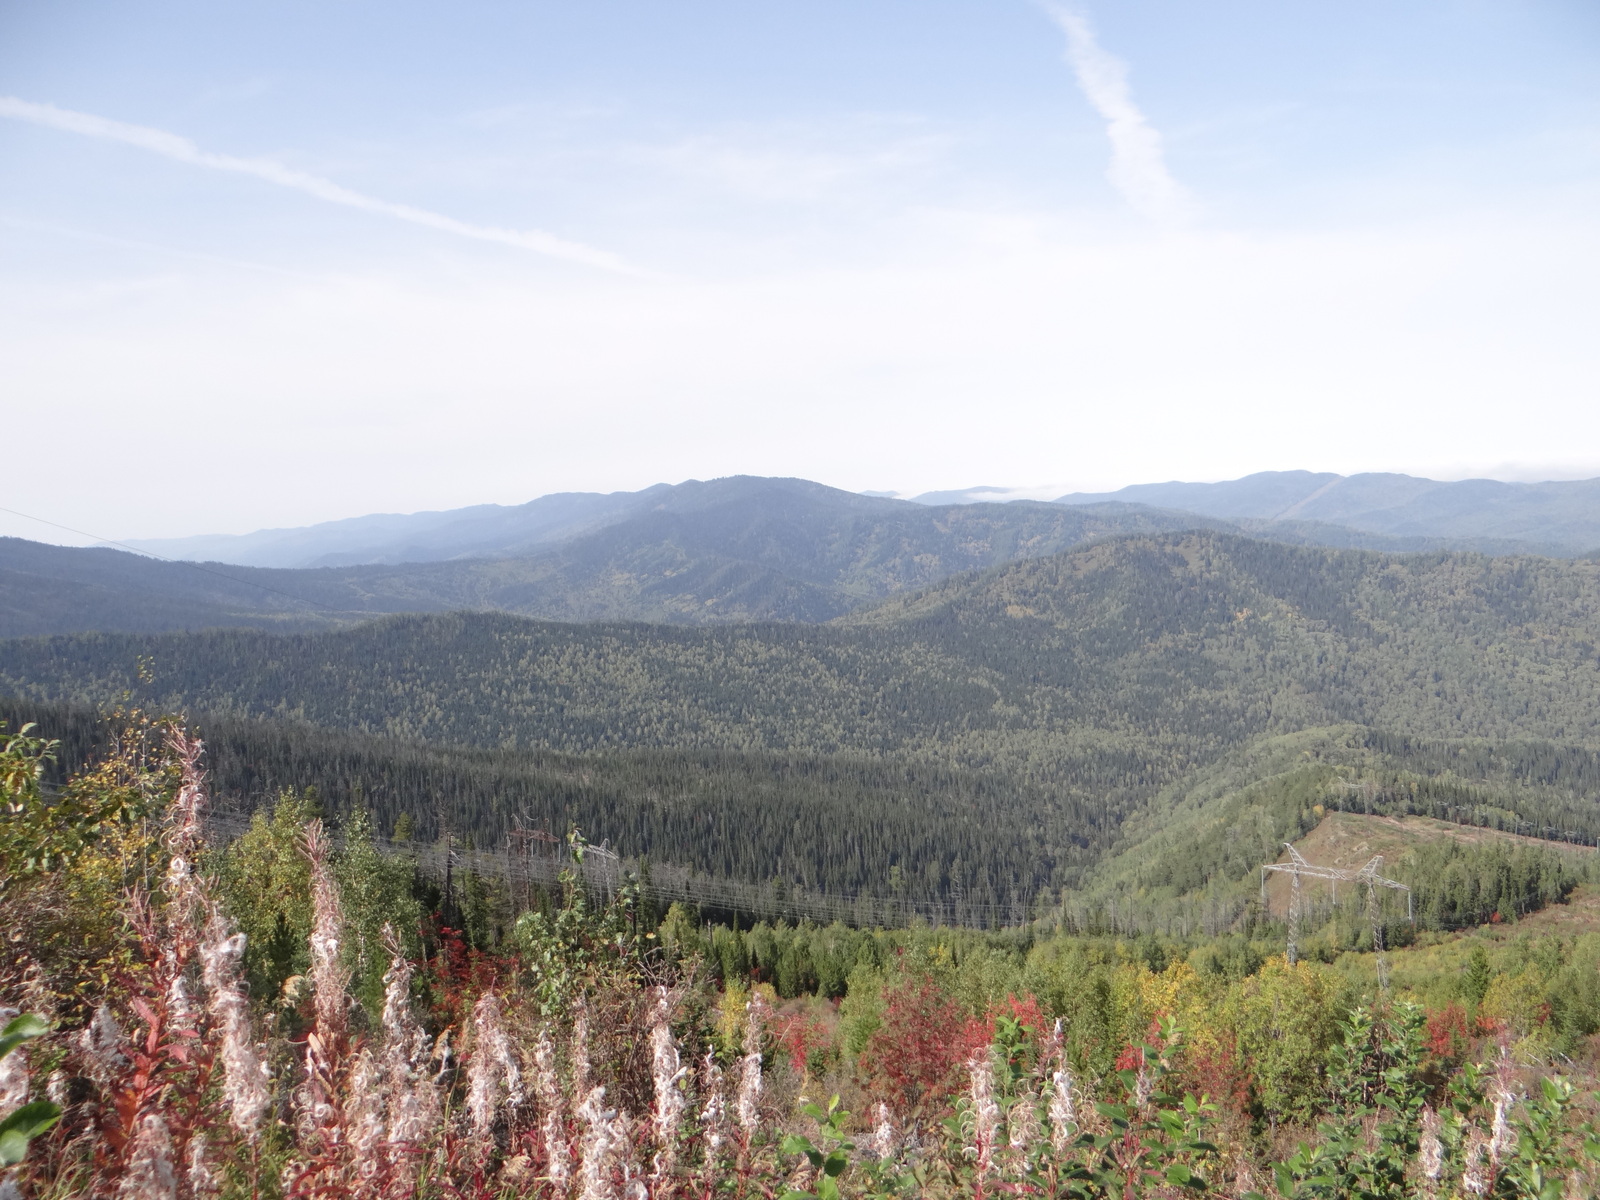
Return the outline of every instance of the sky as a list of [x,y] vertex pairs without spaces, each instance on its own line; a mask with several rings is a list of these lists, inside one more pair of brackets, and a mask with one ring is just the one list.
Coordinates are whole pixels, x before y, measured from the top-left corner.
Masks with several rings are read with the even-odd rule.
[[[110,539],[224,532],[750,473],[907,494],[990,483],[1046,494],[1293,468],[1529,479],[1600,476],[1600,8],[1590,0],[1105,0],[1076,6],[1005,0],[607,0],[495,3],[0,0],[0,412],[9,436],[0,507]],[[0,534],[72,543],[79,535],[0,511]]]

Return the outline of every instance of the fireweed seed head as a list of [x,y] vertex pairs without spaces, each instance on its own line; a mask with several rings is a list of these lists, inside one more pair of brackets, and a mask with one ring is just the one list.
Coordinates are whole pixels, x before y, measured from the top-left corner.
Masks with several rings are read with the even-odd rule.
[[450,1040],[452,1030],[446,1026],[434,1043],[430,1060],[435,1067],[434,1082],[439,1085],[444,1082],[456,1066],[456,1058]]
[[345,933],[340,892],[330,864],[330,845],[321,820],[313,820],[308,824],[303,840],[303,850],[310,867],[313,910],[313,924],[309,940],[311,964],[309,976],[313,988],[317,1030],[325,1044],[331,1048],[335,1039],[344,1033],[349,1002],[346,992],[350,973],[342,966],[340,953]]
[[1030,1156],[1040,1137],[1040,1126],[1037,1099],[1030,1089],[1023,1087],[1007,1112],[1008,1145],[1011,1151],[1024,1157]]
[[1465,1165],[1461,1182],[1462,1190],[1469,1195],[1478,1196],[1488,1195],[1491,1183],[1488,1169],[1485,1163],[1485,1140],[1481,1132],[1474,1128],[1470,1133],[1465,1156]]
[[874,1108],[872,1131],[866,1146],[867,1152],[882,1160],[891,1160],[897,1156],[900,1146],[899,1129],[887,1102],[879,1101]]
[[970,1149],[977,1159],[980,1171],[986,1171],[991,1164],[1000,1120],[1000,1111],[994,1093],[994,1077],[992,1057],[989,1048],[985,1047],[971,1056],[968,1061],[969,1089],[975,1143]]
[[357,1055],[348,1080],[349,1100],[346,1117],[349,1127],[350,1146],[354,1154],[358,1169],[376,1170],[379,1150],[385,1140],[386,1088],[376,1060],[369,1049],[363,1048]]
[[197,1200],[217,1195],[220,1191],[220,1182],[208,1159],[208,1143],[204,1133],[196,1133],[190,1137],[185,1153],[187,1182],[191,1197]]
[[218,911],[212,910],[199,951],[203,982],[208,993],[207,1007],[220,1032],[219,1062],[222,1070],[222,1100],[233,1126],[251,1143],[258,1138],[263,1117],[271,1102],[269,1071],[253,1039],[247,998],[239,975],[246,942],[244,933],[232,933]]
[[1512,1151],[1516,1141],[1516,1135],[1509,1122],[1509,1113],[1514,1103],[1514,1097],[1507,1091],[1498,1089],[1494,1096],[1491,1136],[1485,1148],[1490,1162],[1496,1169]]
[[125,1166],[116,1194],[119,1200],[178,1200],[178,1181],[173,1162],[170,1131],[166,1121],[159,1113],[150,1113],[140,1119],[129,1147]]
[[94,1018],[80,1033],[78,1043],[86,1064],[87,1074],[101,1087],[109,1086],[129,1064],[124,1050],[126,1043],[124,1033],[108,1006],[103,1003],[97,1008]]
[[681,1057],[668,1020],[670,1007],[667,989],[659,988],[649,1035],[652,1055],[652,1076],[655,1094],[654,1130],[659,1149],[655,1164],[655,1173],[659,1178],[670,1172],[675,1155],[676,1139],[687,1102],[679,1085],[689,1072],[681,1064]]
[[578,1108],[577,1115],[585,1127],[581,1142],[581,1160],[579,1168],[579,1200],[615,1200],[618,1194],[613,1179],[613,1168],[622,1151],[615,1112],[604,1107],[605,1087],[597,1086],[589,1091]]
[[1071,1072],[1064,1067],[1054,1072],[1051,1079],[1051,1092],[1048,1111],[1052,1143],[1058,1153],[1063,1152],[1077,1134],[1076,1122],[1077,1118],[1074,1094],[1075,1081]]
[[727,1132],[727,1111],[724,1090],[723,1072],[715,1061],[715,1050],[708,1050],[702,1067],[702,1089],[703,1099],[700,1118],[700,1124],[708,1169],[712,1167],[726,1140]]
[[748,1136],[753,1136],[760,1124],[760,1103],[763,1089],[762,1068],[762,1055],[757,1051],[745,1055],[740,1061],[738,1082],[735,1102],[736,1118],[740,1129]]
[[1424,1177],[1431,1181],[1437,1181],[1442,1171],[1443,1159],[1443,1147],[1439,1137],[1441,1122],[1437,1112],[1430,1107],[1425,1107],[1421,1119],[1421,1132],[1419,1140],[1419,1166]]
[[473,1014],[474,1043],[468,1067],[468,1093],[467,1104],[473,1136],[482,1139],[489,1135],[503,1100],[515,1106],[522,1098],[521,1071],[503,1026],[501,1001],[494,992],[486,992],[477,1002]]
[[[30,1075],[27,1066],[24,1050],[19,1046],[0,1058],[0,1114],[7,1114],[27,1103],[29,1094]],[[10,1007],[0,1007],[0,1028],[19,1015],[18,1010]]]

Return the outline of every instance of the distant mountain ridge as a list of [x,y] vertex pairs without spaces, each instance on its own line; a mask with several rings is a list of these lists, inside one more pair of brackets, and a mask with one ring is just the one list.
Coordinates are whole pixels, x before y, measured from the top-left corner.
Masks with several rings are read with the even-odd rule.
[[[1444,482],[1392,473],[1338,474],[1298,470],[1265,472],[1217,483],[1170,482],[1132,485],[1109,493],[1072,493],[1052,498],[1047,489],[984,486],[928,492],[909,498],[911,503],[935,508],[1049,500],[1067,506],[1118,504],[1190,513],[1227,522],[1271,522],[1271,528],[1242,526],[1251,532],[1323,541],[1331,525],[1402,540],[1398,543],[1359,543],[1371,549],[1463,549],[1494,553],[1582,554],[1600,550],[1600,479],[1516,484],[1484,479]],[[165,558],[276,568],[376,565],[527,556],[649,513],[693,513],[730,487],[755,485],[757,477],[736,476],[715,480],[656,485],[636,492],[550,494],[516,506],[485,505],[435,512],[370,515],[297,528],[264,530],[248,534],[131,540],[131,548]],[[905,504],[888,493],[850,493],[798,479],[765,482],[826,497],[837,508],[851,496],[864,502],[863,512],[887,512],[886,505]],[[1350,545],[1349,535],[1333,535],[1325,544]]]
[[[694,625],[766,620],[821,622],[958,574],[1049,555],[1095,540],[1200,529],[1236,533],[1273,542],[1400,553],[1449,551],[1576,557],[1591,526],[1600,547],[1600,480],[1589,485],[1495,485],[1487,490],[1397,476],[1334,476],[1280,471],[1223,484],[1144,484],[1102,497],[1075,494],[1054,502],[968,503],[973,496],[1012,495],[1016,490],[987,488],[948,493],[961,501],[937,505],[847,492],[804,480],[741,476],[652,487],[635,493],[561,493],[513,507],[488,505],[437,513],[370,516],[297,530],[272,530],[219,541],[235,561],[165,561],[107,549],[70,549],[0,538],[0,638],[97,631],[148,632],[240,626],[282,631],[328,629],[400,612],[495,611],[564,621],[631,620]],[[198,553],[220,539],[189,539],[163,550]],[[1353,515],[1379,531],[1331,519]],[[1154,499],[1190,507],[1155,507]]]
[[1227,520],[1311,521],[1390,536],[1493,541],[1546,547],[1555,554],[1578,555],[1600,548],[1600,479],[1527,483],[1478,479],[1444,482],[1391,473],[1367,473],[1348,476],[1304,471],[1263,472],[1226,482],[1140,484],[1105,493],[1073,493],[1059,497],[1056,502],[1071,505],[1119,502],[1182,510]]
[[[555,497],[530,513],[499,509],[462,518],[475,528],[479,557],[290,569],[162,561],[107,549],[71,549],[0,538],[0,638],[95,631],[150,632],[240,626],[283,631],[337,628],[384,614],[457,610],[495,611],[560,620],[639,620],[691,624],[760,620],[823,622],[868,603],[963,572],[1065,549],[1098,538],[1196,528],[1229,528],[1214,519],[1124,505],[1068,507],[1041,503],[937,507],[866,497],[799,480],[736,477],[607,497]],[[422,540],[449,527],[428,513],[429,520],[401,532]]]
[[272,568],[300,568],[438,561],[452,558],[514,556],[586,532],[645,509],[671,487],[662,483],[639,492],[595,493],[551,493],[519,506],[481,505],[452,510],[406,514],[377,514],[316,524],[308,527],[263,530],[243,535],[202,535],[182,538],[132,540],[126,543],[134,549],[165,558]]

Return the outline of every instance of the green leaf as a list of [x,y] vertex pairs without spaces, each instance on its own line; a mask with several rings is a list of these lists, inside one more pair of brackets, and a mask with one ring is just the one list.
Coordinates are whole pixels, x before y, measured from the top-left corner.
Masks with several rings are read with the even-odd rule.
[[59,1121],[61,1114],[59,1106],[49,1101],[36,1101],[17,1109],[0,1122],[0,1164],[11,1165],[21,1162],[26,1154],[28,1144],[31,1139],[46,1132]]
[[19,1045],[47,1034],[50,1028],[48,1022],[35,1014],[21,1014],[0,1029],[0,1058],[3,1058]]
[[837,1177],[848,1167],[848,1156],[839,1151],[835,1151],[827,1156],[822,1165],[822,1169],[828,1177]]
[[1193,1174],[1192,1170],[1185,1164],[1180,1163],[1169,1166],[1166,1172],[1166,1178],[1168,1182],[1179,1185],[1186,1185],[1190,1184]]
[[1284,1197],[1293,1197],[1296,1190],[1294,1178],[1290,1169],[1285,1164],[1274,1164],[1275,1182],[1280,1195]]

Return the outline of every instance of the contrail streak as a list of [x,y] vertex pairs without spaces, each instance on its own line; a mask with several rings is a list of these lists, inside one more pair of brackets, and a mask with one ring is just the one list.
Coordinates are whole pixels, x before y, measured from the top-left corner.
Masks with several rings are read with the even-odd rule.
[[166,131],[7,96],[0,96],[0,115],[72,133],[119,142],[189,164],[249,176],[333,203],[374,213],[467,238],[498,243],[589,266],[632,274],[635,270],[617,255],[536,230],[511,230],[473,224],[427,210],[374,198],[269,159],[240,157],[206,152],[189,139]]
[[1086,14],[1074,8],[1045,4],[1045,10],[1067,35],[1067,57],[1080,87],[1094,109],[1105,119],[1113,154],[1107,177],[1137,211],[1157,222],[1172,225],[1181,224],[1191,214],[1192,202],[1187,192],[1172,178],[1165,164],[1161,134],[1149,123],[1134,101],[1127,79],[1127,64],[1100,46]]

